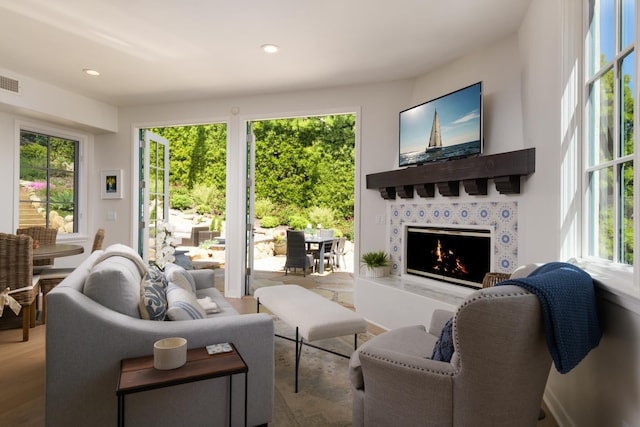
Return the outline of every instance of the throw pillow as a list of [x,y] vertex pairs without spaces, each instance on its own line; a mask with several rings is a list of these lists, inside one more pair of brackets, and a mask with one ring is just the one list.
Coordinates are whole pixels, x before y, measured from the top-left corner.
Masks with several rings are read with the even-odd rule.
[[166,316],[167,308],[166,289],[167,283],[163,273],[156,268],[152,267],[142,279],[140,289],[141,294],[139,307],[141,318],[148,320],[164,320]]
[[172,263],[167,263],[165,266],[164,273],[166,278],[168,282],[171,282],[182,288],[195,294],[196,290],[196,285],[193,276],[185,270],[182,266]]
[[206,317],[206,313],[197,301],[196,296],[191,292],[180,287],[175,284],[170,282],[167,288],[166,294],[168,305],[167,316],[172,320],[185,320],[202,319]]
[[452,334],[453,318],[450,318],[445,324],[441,332],[441,334],[434,347],[432,356],[432,360],[439,361],[450,362],[454,352],[453,336]]

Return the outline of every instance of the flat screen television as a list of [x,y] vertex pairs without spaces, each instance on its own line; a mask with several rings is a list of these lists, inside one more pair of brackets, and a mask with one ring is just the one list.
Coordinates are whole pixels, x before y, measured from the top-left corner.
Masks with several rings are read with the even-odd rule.
[[481,154],[483,149],[482,108],[482,81],[423,103],[400,112],[399,117],[400,122],[399,131],[399,166],[419,165],[427,162],[466,157]]

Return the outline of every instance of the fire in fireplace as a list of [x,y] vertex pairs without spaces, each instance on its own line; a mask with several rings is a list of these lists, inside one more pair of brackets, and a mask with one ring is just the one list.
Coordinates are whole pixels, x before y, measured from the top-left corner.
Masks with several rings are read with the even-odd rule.
[[431,278],[474,288],[480,288],[485,274],[491,270],[491,231],[486,229],[456,228],[447,227],[417,226],[406,226],[405,245],[406,274]]

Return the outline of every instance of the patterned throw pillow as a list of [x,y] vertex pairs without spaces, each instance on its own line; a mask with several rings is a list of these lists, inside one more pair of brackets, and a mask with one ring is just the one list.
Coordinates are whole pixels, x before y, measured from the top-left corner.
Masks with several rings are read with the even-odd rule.
[[450,362],[454,352],[454,348],[452,332],[453,318],[450,318],[445,324],[442,330],[439,338],[434,347],[432,358],[432,360],[439,361]]
[[140,289],[141,295],[139,308],[140,314],[142,319],[151,320],[164,320],[166,316],[167,308],[166,290],[167,284],[164,274],[156,268],[151,268],[142,279]]
[[184,268],[179,265],[172,263],[166,263],[165,267],[164,274],[168,282],[173,283],[182,288],[195,294],[196,290],[196,285],[193,276],[189,273]]
[[169,282],[166,293],[168,304],[167,316],[172,320],[185,320],[202,319],[206,317],[206,314],[204,310],[197,301],[196,296],[192,293],[171,282]]

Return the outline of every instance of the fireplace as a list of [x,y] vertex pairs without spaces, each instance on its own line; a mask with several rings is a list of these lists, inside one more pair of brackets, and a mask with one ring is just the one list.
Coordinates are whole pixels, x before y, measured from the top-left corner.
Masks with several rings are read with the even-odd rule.
[[481,288],[483,279],[486,273],[491,271],[492,261],[492,250],[491,233],[490,229],[475,228],[422,226],[408,223],[405,228],[404,251],[405,257],[404,273],[410,275],[429,278],[473,288]]

